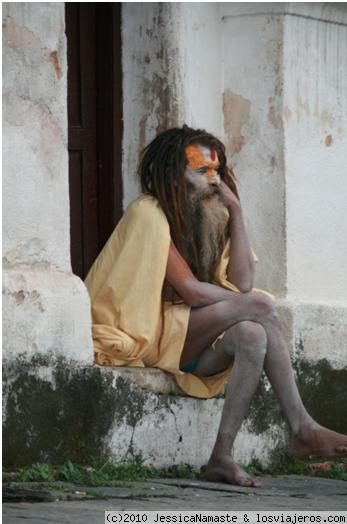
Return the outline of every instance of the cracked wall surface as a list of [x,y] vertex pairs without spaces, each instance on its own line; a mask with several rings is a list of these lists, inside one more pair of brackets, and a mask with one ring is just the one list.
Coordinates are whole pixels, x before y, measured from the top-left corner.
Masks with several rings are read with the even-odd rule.
[[139,155],[143,148],[160,132],[177,125],[182,125],[181,103],[182,99],[181,58],[181,50],[179,42],[180,32],[180,4],[166,3],[124,3],[122,9],[122,24],[123,100],[124,129],[123,140],[123,167],[124,207],[139,194],[139,185],[136,173],[138,165]]
[[[40,367],[21,383],[18,357],[27,360],[44,358],[50,377],[54,371],[54,362],[60,355],[71,366],[92,363],[92,345],[90,325],[90,303],[83,282],[71,273],[67,133],[67,70],[64,4],[4,3],[3,8],[3,181],[4,203],[3,256],[3,363],[18,371],[13,372],[13,380],[18,386],[16,393],[11,387],[4,403],[4,417],[12,418],[11,426],[6,426],[5,453],[15,444],[20,426],[30,422],[35,413],[33,406],[28,404],[30,389],[38,402],[47,406],[42,412],[41,425],[46,424],[45,414],[49,412],[49,399],[44,399],[47,387],[43,386]],[[32,430],[25,445],[30,449],[34,435]],[[6,392],[9,385],[5,379],[4,385]],[[40,431],[36,421],[35,432]]]
[[4,4],[3,9],[3,74],[4,159],[4,214],[6,218],[3,236],[5,262],[11,264],[47,263],[63,271],[70,271],[69,234],[69,201],[67,167],[67,117],[66,102],[67,74],[64,10],[56,5],[42,4],[34,7],[29,4]]

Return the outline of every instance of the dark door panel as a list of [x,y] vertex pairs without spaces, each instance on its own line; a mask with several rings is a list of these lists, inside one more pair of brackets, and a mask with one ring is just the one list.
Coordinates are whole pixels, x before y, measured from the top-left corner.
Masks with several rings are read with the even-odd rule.
[[71,237],[71,260],[73,272],[83,279],[108,238],[122,213],[121,149],[122,129],[121,56],[120,13],[121,4],[87,3],[66,3],[65,7],[66,13],[66,27],[68,54],[68,119],[70,203]]

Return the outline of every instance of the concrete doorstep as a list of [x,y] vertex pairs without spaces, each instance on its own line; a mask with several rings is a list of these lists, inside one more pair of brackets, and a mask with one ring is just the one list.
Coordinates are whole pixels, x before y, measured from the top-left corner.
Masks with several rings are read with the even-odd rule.
[[14,482],[3,485],[3,521],[7,524],[22,522],[24,518],[27,524],[42,522],[52,523],[97,524],[104,522],[104,510],[134,510],[143,511],[147,510],[158,511],[166,510],[223,511],[259,511],[266,510],[289,511],[301,510],[312,511],[340,511],[347,510],[347,482],[336,480],[295,475],[262,478],[263,484],[261,488],[246,488],[224,484],[182,479],[156,479],[140,482],[120,482],[117,487],[107,485],[102,487],[80,486],[64,482],[42,483],[22,483]]

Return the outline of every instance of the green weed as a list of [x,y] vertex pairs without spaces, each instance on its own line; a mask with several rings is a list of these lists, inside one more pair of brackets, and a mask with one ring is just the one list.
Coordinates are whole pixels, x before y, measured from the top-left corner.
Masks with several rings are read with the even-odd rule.
[[17,477],[18,481],[27,482],[43,481],[48,482],[55,481],[54,472],[51,466],[47,464],[37,463],[28,468],[23,468],[18,471],[18,475]]
[[[257,460],[254,460],[249,464],[243,467],[245,471],[252,475],[267,475],[271,476],[284,475],[304,475],[316,477],[323,477],[338,480],[347,480],[347,468],[346,470],[347,459],[339,459],[338,463],[332,462],[331,468],[326,471],[319,469],[315,471],[310,469],[310,465],[312,462],[310,459],[297,459],[288,454],[284,453],[278,457],[277,461],[267,468],[262,467]],[[320,462],[317,459],[313,462]]]
[[[139,481],[154,478],[176,478],[198,480],[203,479],[203,472],[198,472],[187,464],[172,466],[168,468],[156,469],[145,464],[139,455],[122,462],[117,462],[109,458],[103,463],[94,463],[92,467],[73,464],[70,460],[57,467],[46,464],[37,463],[27,468],[23,468],[14,474],[3,474],[5,482],[13,480],[24,482],[46,482],[63,481],[81,485],[94,486],[110,485],[115,486],[127,486],[126,482]],[[243,467],[249,474],[258,476],[267,475],[272,476],[294,474],[325,477],[333,479],[347,480],[347,459],[340,459],[338,463],[333,462],[330,468],[326,471],[319,470],[311,471],[309,460],[299,460],[283,453],[276,463],[271,468],[265,468],[256,460]]]

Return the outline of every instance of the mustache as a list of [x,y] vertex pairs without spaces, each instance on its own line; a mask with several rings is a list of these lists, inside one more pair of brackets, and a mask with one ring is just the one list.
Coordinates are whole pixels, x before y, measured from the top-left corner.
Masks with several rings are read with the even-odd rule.
[[212,184],[207,187],[203,188],[198,188],[194,185],[191,182],[187,181],[187,190],[188,200],[195,200],[199,201],[209,197],[209,196],[214,195],[219,195],[219,186],[216,184]]
[[209,188],[201,190],[194,188],[194,191],[188,192],[188,204],[194,208],[199,207],[205,203],[206,203],[213,200],[214,203],[220,205],[224,205],[217,186],[209,186]]

